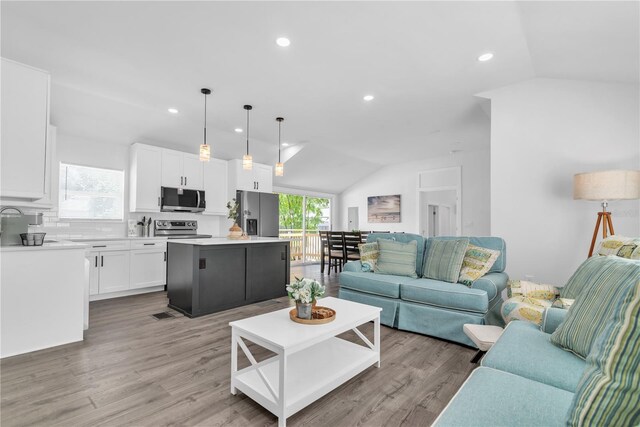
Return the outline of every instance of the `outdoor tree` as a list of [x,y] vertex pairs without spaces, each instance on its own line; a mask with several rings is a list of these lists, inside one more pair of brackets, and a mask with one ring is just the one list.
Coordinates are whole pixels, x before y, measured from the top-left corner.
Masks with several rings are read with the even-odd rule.
[[[287,229],[303,229],[303,205],[304,197],[302,196],[287,194],[279,194],[279,210],[280,228]],[[323,223],[323,209],[329,208],[329,200],[322,198],[306,197],[306,226],[307,230],[317,230],[319,225]]]

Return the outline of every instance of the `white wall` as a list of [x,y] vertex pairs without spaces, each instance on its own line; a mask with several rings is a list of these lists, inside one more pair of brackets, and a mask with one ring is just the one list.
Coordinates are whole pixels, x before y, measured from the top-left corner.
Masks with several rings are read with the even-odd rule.
[[[499,89],[482,95],[491,99],[491,229],[493,234],[505,238],[508,250],[507,271],[512,278],[525,278],[528,274],[536,280],[563,285],[579,264],[586,258],[599,206],[598,202],[589,202],[572,199],[572,181],[574,173],[611,169],[638,169],[640,165],[640,138],[638,86],[551,79],[534,79],[529,81]],[[640,236],[639,201],[621,201],[610,203],[616,234]]]
[[[359,228],[363,230],[386,230],[419,233],[418,202],[418,174],[423,171],[458,166],[462,167],[462,235],[473,235],[478,236],[490,234],[490,219],[489,150],[463,151],[448,156],[421,160],[398,164],[385,167],[358,182],[339,195],[339,208],[338,229],[347,230],[347,207],[359,207]],[[367,218],[367,196],[401,194],[401,223],[368,223]]]
[[214,216],[186,213],[129,214],[128,200],[129,180],[129,146],[104,142],[92,141],[58,132],[57,138],[57,157],[53,183],[57,198],[58,178],[58,172],[57,168],[60,162],[89,166],[125,170],[124,221],[59,221],[57,217],[57,207],[50,211],[45,211],[44,226],[40,227],[41,231],[47,232],[50,237],[69,238],[88,236],[106,237],[111,236],[125,236],[127,232],[127,222],[128,218],[140,220],[143,216],[150,216],[154,219],[194,219],[198,221],[199,228],[198,233],[219,236],[220,234],[220,216]]

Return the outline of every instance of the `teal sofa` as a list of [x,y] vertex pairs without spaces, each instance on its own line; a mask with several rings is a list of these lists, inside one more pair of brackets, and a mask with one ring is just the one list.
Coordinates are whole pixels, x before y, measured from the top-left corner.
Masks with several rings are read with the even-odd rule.
[[550,426],[565,426],[567,416],[573,397],[586,365],[584,360],[574,354],[552,344],[549,339],[551,334],[564,318],[568,310],[550,307],[546,311],[541,327],[525,321],[513,321],[508,324],[502,335],[481,361],[481,366],[472,373],[433,424],[438,427],[455,426],[527,426],[531,425]]
[[487,274],[473,283],[471,287],[458,283],[449,283],[431,279],[421,278],[425,257],[433,240],[452,240],[460,237],[440,237],[425,239],[421,235],[398,233],[372,233],[367,238],[367,242],[374,242],[378,239],[394,239],[399,242],[417,241],[416,271],[418,278],[363,272],[359,261],[348,261],[339,277],[340,288],[338,294],[340,298],[375,306],[382,308],[381,323],[391,327],[441,338],[475,347],[475,344],[463,333],[463,325],[468,323],[504,326],[500,311],[502,301],[501,294],[507,285],[508,277],[504,271],[506,266],[506,246],[503,239],[496,237],[470,237],[470,244],[501,251],[500,256]]

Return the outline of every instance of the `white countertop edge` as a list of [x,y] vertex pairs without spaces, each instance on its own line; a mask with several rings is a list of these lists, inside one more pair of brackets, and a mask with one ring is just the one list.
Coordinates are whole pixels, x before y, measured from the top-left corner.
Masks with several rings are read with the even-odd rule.
[[70,241],[59,241],[55,242],[46,243],[41,246],[24,246],[20,245],[4,246],[0,246],[0,252],[20,252],[33,251],[54,250],[58,250],[85,249],[89,248],[89,245],[83,243],[79,243]]
[[223,237],[216,238],[187,239],[173,239],[168,242],[173,243],[191,245],[197,245],[201,246],[216,245],[245,244],[271,243],[282,242],[288,242],[289,240],[285,239],[262,237],[255,237],[245,240],[234,240]]

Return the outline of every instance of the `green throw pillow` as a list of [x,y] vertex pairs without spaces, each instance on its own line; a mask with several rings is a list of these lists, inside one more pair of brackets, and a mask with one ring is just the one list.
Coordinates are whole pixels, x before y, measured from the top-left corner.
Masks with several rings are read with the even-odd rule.
[[615,308],[606,328],[598,338],[587,358],[587,366],[577,388],[568,416],[567,426],[636,426],[640,425],[640,374],[640,281],[636,280],[635,284]]
[[497,250],[493,250],[469,244],[466,251],[459,275],[458,282],[470,286],[477,280],[486,274],[491,268],[498,258],[501,252]]
[[374,272],[378,274],[395,275],[417,278],[416,269],[417,245],[417,241],[414,240],[408,243],[404,243],[383,239],[378,239],[379,254],[375,271]]
[[[575,298],[575,302],[570,309],[565,320],[550,337],[551,342],[583,358],[589,354],[595,340],[603,331],[608,321],[612,316],[620,300],[640,279],[640,262],[612,256],[605,257],[593,257],[586,260],[578,269],[569,281],[579,278],[584,281],[581,292]],[[567,287],[572,284],[568,282]]]
[[358,245],[360,256],[361,266],[362,272],[371,272],[375,271],[376,266],[379,255],[379,247],[377,242],[370,243],[366,243]]
[[431,239],[430,246],[424,264],[423,273],[423,277],[453,283],[457,282],[470,239],[464,238],[463,239],[443,240]]

